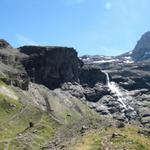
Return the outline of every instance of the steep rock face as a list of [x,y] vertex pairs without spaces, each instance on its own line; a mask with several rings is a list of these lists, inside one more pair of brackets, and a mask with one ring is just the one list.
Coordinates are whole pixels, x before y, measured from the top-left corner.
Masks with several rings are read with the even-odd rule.
[[20,47],[20,52],[24,53],[24,54],[28,55],[28,58],[24,60],[24,62],[23,63],[28,74],[33,82],[42,84],[46,86],[51,89],[54,89],[60,87],[61,85],[62,84],[66,82],[79,82],[79,77],[78,79],[79,73],[79,71],[82,65],[82,63],[77,56],[77,52],[72,48],[62,47],[51,47],[31,46],[23,46],[25,47]]
[[104,83],[106,82],[106,75],[102,72],[101,71],[99,66],[91,65],[84,65],[81,70],[79,78],[80,78],[80,82],[83,86],[83,84],[87,84],[89,87],[93,87],[95,84],[99,82]]
[[79,78],[80,82],[81,83],[73,83],[69,82],[62,85],[61,89],[68,92],[72,95],[80,99],[85,100],[92,102],[96,102],[100,100],[103,96],[108,94],[111,92],[109,92],[104,84],[106,83],[106,75],[101,71],[100,67],[92,65],[84,65],[80,70]]
[[[150,87],[150,65],[149,61],[143,61],[141,62],[140,62],[128,65],[123,64],[119,67],[114,66],[111,68],[110,69],[110,73],[113,81],[114,81],[119,84],[124,88],[130,91],[130,90],[145,89],[143,88],[149,89]],[[119,68],[121,67],[122,69]]]
[[138,61],[145,60],[150,58],[150,31],[148,32],[146,32],[137,43],[137,44],[134,49],[132,55],[133,60]]
[[80,83],[73,83],[69,82],[62,85],[61,89],[68,92],[72,95],[78,98],[92,102],[96,102],[105,95],[109,94],[109,92],[105,86],[104,85],[106,82],[106,77],[104,73],[102,71],[101,73],[100,67],[95,66],[91,65],[85,65],[81,68],[79,76]]

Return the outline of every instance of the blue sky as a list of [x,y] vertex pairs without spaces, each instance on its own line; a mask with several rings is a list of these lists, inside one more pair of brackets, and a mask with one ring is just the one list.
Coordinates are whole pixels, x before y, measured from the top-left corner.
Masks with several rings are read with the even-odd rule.
[[15,47],[18,47],[24,45],[48,45],[65,46],[74,47],[78,51],[79,55],[88,54],[95,55],[93,54],[106,55],[116,55],[132,50],[139,39],[143,33],[150,30],[150,0],[0,0],[0,37],[5,39],[9,42]]

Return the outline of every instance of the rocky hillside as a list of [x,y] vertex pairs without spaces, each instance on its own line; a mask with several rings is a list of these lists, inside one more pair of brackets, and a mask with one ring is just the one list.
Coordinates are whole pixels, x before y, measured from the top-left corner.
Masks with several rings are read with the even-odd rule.
[[[150,90],[149,60],[136,63],[124,63],[121,59],[119,63],[115,61],[107,63],[89,62],[85,64],[78,58],[76,50],[72,48],[63,47],[37,46],[25,46],[15,49],[9,43],[4,40],[0,40],[0,149],[5,150],[91,150],[89,149],[98,150],[119,150],[123,149],[148,150],[150,146],[149,138],[150,134],[150,107],[149,102]],[[112,58],[106,58],[107,61]],[[96,61],[101,61],[96,58]]]
[[[101,120],[97,113],[87,107],[88,106],[78,99],[67,92],[55,87],[60,87],[65,82],[79,82],[78,75],[82,63],[78,58],[75,50],[71,48],[41,47],[32,47],[30,46],[17,49],[12,48],[6,41],[2,40],[1,39],[0,58],[0,149],[4,150],[7,149],[14,150],[47,149],[52,145],[54,149],[59,149],[63,146],[62,143],[69,140],[68,139],[81,132],[82,128],[85,124],[89,128],[93,128],[93,122],[101,122]],[[49,90],[54,88],[56,90]]]
[[[133,51],[123,55],[116,57],[89,56],[91,57],[85,56],[80,57],[88,66],[91,65],[97,66],[103,70],[109,78],[109,83],[107,83],[108,87],[105,88],[111,93],[105,92],[101,98],[97,100],[92,100],[89,105],[94,109],[101,114],[107,115],[111,115],[115,118],[120,120],[132,122],[134,121],[145,126],[150,127],[150,107],[149,103],[150,95],[150,58],[148,54],[149,50],[149,46],[150,35],[147,31],[138,42]],[[105,86],[101,85],[100,87],[104,89]],[[146,48],[143,50],[144,46]]]
[[[103,93],[103,98],[96,100],[96,103],[93,99],[91,104],[90,102],[90,106],[100,113],[106,115],[110,114],[114,116],[113,117],[118,119],[131,121],[136,118],[138,121],[144,125],[149,126],[150,124],[150,110],[149,103],[150,95],[149,91],[150,87],[150,62],[149,57],[142,57],[141,55],[145,54],[145,50],[142,49],[142,47],[147,47],[148,50],[148,44],[149,44],[148,40],[150,40],[149,36],[149,32],[145,33],[147,34],[144,34],[135,47],[134,51],[127,54],[129,55],[125,54],[117,57],[94,56],[82,56],[81,59],[82,60],[89,66],[89,65],[93,65],[98,67],[105,72],[109,74],[110,81],[108,90],[107,91],[110,89],[111,94],[107,92]],[[117,104],[118,95],[121,96],[124,103],[122,106],[127,106],[124,112],[122,108],[121,108],[120,104]],[[144,58],[144,60],[133,59],[137,54],[139,58]],[[101,87],[104,88],[103,84]],[[140,53],[137,51],[141,51]]]

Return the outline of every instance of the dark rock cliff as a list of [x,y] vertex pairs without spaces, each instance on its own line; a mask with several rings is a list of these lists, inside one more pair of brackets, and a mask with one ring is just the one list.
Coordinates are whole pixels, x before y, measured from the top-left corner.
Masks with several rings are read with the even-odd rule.
[[19,48],[21,53],[28,55],[28,56],[23,62],[23,64],[32,82],[42,84],[46,86],[51,89],[54,89],[60,87],[63,83],[68,82],[79,82],[79,73],[80,69],[83,64],[79,59],[77,56],[77,52],[72,48],[62,47],[52,47],[32,46],[25,46]]
[[99,66],[91,65],[84,65],[81,70],[80,75],[80,83],[82,84],[86,84],[90,87],[96,86],[94,85],[99,82],[104,83],[106,83],[106,75],[102,72],[101,71]]
[[9,77],[4,79],[7,83],[17,86],[25,90],[27,90],[28,89],[29,81],[47,86],[50,89],[60,88],[63,84],[68,82],[81,84],[81,86],[83,85],[87,85],[87,87],[94,88],[97,83],[101,83],[104,84],[106,80],[106,76],[102,71],[101,73],[100,67],[90,66],[84,65],[82,61],[78,58],[76,50],[72,48],[63,47],[29,46],[24,46],[17,49],[11,47],[9,43],[8,43],[4,40],[1,41],[0,56],[0,63],[2,63],[0,69],[1,72],[5,73]]

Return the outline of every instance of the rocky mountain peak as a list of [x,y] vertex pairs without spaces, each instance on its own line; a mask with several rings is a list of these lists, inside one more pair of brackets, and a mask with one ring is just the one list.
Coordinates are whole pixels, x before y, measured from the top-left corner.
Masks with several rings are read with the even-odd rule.
[[11,47],[11,46],[6,40],[2,39],[0,39],[0,48],[4,48]]
[[134,50],[136,50],[146,48],[150,48],[150,31],[149,31],[145,33],[144,33],[140,39],[137,43],[137,45],[136,45]]
[[146,32],[145,34],[143,34],[141,38],[137,43],[133,51],[133,55],[132,56],[133,60],[138,61],[145,60],[150,58],[150,31]]

